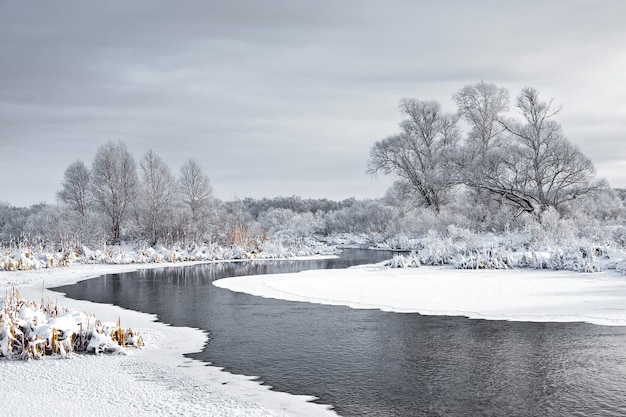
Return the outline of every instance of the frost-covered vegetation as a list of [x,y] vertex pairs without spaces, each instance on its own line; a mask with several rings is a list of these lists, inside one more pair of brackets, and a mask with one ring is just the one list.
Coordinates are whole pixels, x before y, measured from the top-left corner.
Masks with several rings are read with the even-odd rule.
[[[409,254],[398,254],[384,264],[390,267],[395,268],[420,267],[422,265],[448,265],[461,269],[498,269],[521,268],[564,270],[583,272],[598,272],[608,269],[613,269],[622,274],[626,274],[626,252],[621,240],[626,228],[614,229],[613,237],[602,239],[592,239],[572,236],[571,240],[556,245],[554,241],[548,242],[539,242],[530,234],[521,233],[496,235],[492,234],[472,234],[451,226],[447,232],[442,234],[431,233],[426,238],[413,240],[410,245],[413,249]],[[610,232],[610,228],[605,228],[605,232]]]
[[5,296],[0,313],[0,357],[26,359],[35,359],[52,355],[68,356],[75,352],[82,352],[98,354],[105,353],[124,353],[127,346],[138,347],[143,346],[143,341],[140,335],[131,329],[125,329],[120,326],[120,320],[116,323],[103,323],[92,315],[68,310],[48,300],[43,300],[39,303],[21,298],[17,289],[13,287]]
[[[248,199],[236,202],[217,202],[226,217],[235,208],[238,218],[246,219],[223,240],[216,236],[213,242],[190,243],[172,241],[150,246],[140,238],[133,237],[132,230],[123,234],[126,242],[114,245],[105,241],[84,243],[78,238],[68,241],[57,240],[52,233],[44,233],[12,242],[5,242],[0,252],[0,270],[18,270],[65,266],[75,262],[116,264],[287,258],[297,256],[334,253],[337,247],[353,247],[383,249],[407,252],[407,259],[395,261],[395,265],[451,265],[461,268],[501,268],[524,267],[591,271],[610,268],[621,268],[626,241],[623,203],[615,199],[581,201],[578,211],[563,215],[549,208],[539,218],[527,213],[517,217],[505,215],[506,208],[488,218],[478,219],[469,204],[461,202],[443,207],[439,211],[417,206],[406,208],[398,207],[390,197],[379,200],[351,200],[337,203],[339,208],[325,212],[307,211],[306,206],[316,207],[317,201],[291,197],[265,201]],[[46,219],[39,212],[51,211],[63,216],[70,215],[53,206],[39,206],[31,209],[11,208],[20,214],[34,211],[35,219]],[[50,229],[39,227],[42,232],[59,227],[59,222],[51,222]],[[267,207],[263,210],[257,210],[259,202]],[[32,224],[28,218],[23,224]],[[278,207],[271,206],[274,200]]]
[[177,246],[167,248],[163,246],[145,247],[138,244],[121,244],[109,246],[105,245],[101,248],[91,250],[88,246],[73,246],[61,251],[50,250],[47,246],[41,245],[35,249],[31,246],[21,245],[16,248],[6,247],[0,249],[0,270],[33,270],[63,266],[68,266],[72,263],[91,264],[128,264],[176,262],[206,262],[230,260],[249,260],[280,259],[318,255],[325,255],[337,253],[337,248],[309,239],[304,239],[299,242],[292,242],[288,244],[266,240],[261,241],[247,247],[236,245],[226,247],[215,244],[200,246],[191,246],[184,248]]
[[556,118],[562,109],[551,99],[544,102],[535,88],[524,87],[514,102],[514,115],[509,110],[509,94],[507,90],[484,82],[466,86],[452,97],[459,110],[455,113],[445,112],[437,101],[405,98],[400,101],[399,108],[404,118],[399,124],[399,132],[376,142],[371,149],[368,170],[371,174],[381,173],[392,176],[396,181],[386,197],[399,210],[397,235],[386,242],[390,248],[417,251],[409,257],[392,260],[390,265],[453,264],[460,268],[501,268],[524,266],[594,272],[606,267],[621,269],[625,236],[623,192],[610,189],[606,181],[595,178],[595,169],[590,159],[568,140]]
[[[56,205],[39,204],[26,208],[14,207],[7,203],[0,203],[0,270],[21,270],[66,266],[73,262],[94,263],[128,263],[198,261],[211,261],[233,259],[265,259],[335,253],[336,249],[314,238],[313,213],[301,213],[302,219],[290,218],[290,230],[286,231],[276,213],[263,212],[266,219],[259,221],[243,201],[222,202],[213,196],[209,180],[195,160],[190,158],[182,167],[176,177],[167,164],[150,149],[137,165],[123,142],[108,142],[99,148],[90,168],[79,159],[66,169]],[[331,208],[341,204],[324,200],[315,200],[319,207],[326,206]]]
[[137,164],[123,142],[108,142],[99,148],[90,166],[79,160],[68,166],[59,190],[57,204],[38,204],[25,209],[0,202],[0,269],[15,270],[62,266],[75,262],[92,263],[130,263],[282,258],[333,253],[336,246],[353,246],[414,252],[410,257],[389,262],[393,265],[446,264],[464,268],[505,268],[521,266],[595,272],[604,268],[621,268],[626,239],[624,200],[626,191],[611,189],[604,179],[596,179],[593,164],[568,139],[555,119],[561,110],[552,100],[542,101],[537,90],[525,87],[515,101],[516,116],[509,113],[509,92],[486,82],[466,86],[453,96],[459,111],[447,114],[438,102],[402,98],[400,132],[375,143],[371,149],[368,172],[389,174],[397,180],[381,199],[336,201],[290,197],[221,201],[213,196],[209,179],[195,159],[189,159],[176,174],[159,156],[149,149]]

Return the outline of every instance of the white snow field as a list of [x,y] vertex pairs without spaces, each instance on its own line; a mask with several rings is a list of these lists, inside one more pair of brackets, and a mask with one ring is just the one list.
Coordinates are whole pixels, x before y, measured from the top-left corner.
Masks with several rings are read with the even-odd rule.
[[329,407],[308,402],[312,397],[297,396],[273,391],[248,377],[233,375],[215,367],[185,358],[183,354],[200,350],[208,340],[205,333],[196,329],[169,326],[155,321],[156,316],[123,309],[116,306],[69,299],[46,288],[67,284],[109,273],[127,272],[135,269],[185,265],[185,263],[169,264],[121,265],[86,265],[74,264],[70,267],[0,273],[0,297],[15,283],[22,298],[40,301],[43,297],[58,301],[58,305],[93,314],[103,321],[115,322],[119,318],[123,327],[130,327],[140,332],[146,344],[145,349],[129,349],[127,355],[73,355],[68,358],[57,356],[28,361],[0,358],[0,401],[3,415],[16,417],[37,415],[70,417],[131,415],[140,416],[337,416]]
[[415,312],[426,315],[440,315],[463,316],[475,319],[551,322],[585,322],[602,325],[626,325],[626,277],[613,270],[595,273],[525,269],[491,270],[462,270],[441,266],[429,266],[417,268],[392,269],[381,265],[371,265],[336,270],[308,271],[292,274],[235,277],[215,281],[214,285],[234,291],[270,298],[398,312]]

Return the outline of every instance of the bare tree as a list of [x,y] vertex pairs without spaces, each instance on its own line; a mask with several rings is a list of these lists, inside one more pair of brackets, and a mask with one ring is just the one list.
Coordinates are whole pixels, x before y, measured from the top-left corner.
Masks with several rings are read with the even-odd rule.
[[503,88],[499,88],[494,84],[490,84],[483,81],[475,84],[467,85],[452,97],[458,106],[458,113],[463,119],[469,123],[471,129],[467,137],[467,144],[482,154],[493,148],[501,145],[502,134],[505,130],[499,122],[502,113],[508,111],[509,95],[507,90]]
[[458,115],[468,123],[470,129],[467,135],[458,159],[459,169],[462,174],[463,182],[470,187],[466,193],[466,197],[475,209],[473,213],[476,219],[486,220],[488,218],[487,211],[496,211],[503,202],[492,198],[493,194],[480,187],[485,175],[485,171],[492,167],[491,162],[495,156],[500,154],[500,150],[505,143],[506,130],[499,121],[508,109],[509,101],[509,95],[508,91],[495,85],[483,82],[467,85],[452,97],[458,107]]
[[84,162],[80,160],[76,160],[65,169],[63,182],[61,183],[62,188],[57,193],[57,197],[67,206],[72,210],[78,213],[82,228],[87,225],[89,212],[92,201],[92,197],[90,189],[91,174]]
[[11,220],[17,217],[13,214],[18,210],[6,201],[0,201],[0,245],[7,244],[11,243],[11,229],[10,231]]
[[402,217],[406,215],[414,206],[414,196],[415,190],[405,182],[401,181],[394,181],[394,182],[384,195],[383,202],[397,209],[399,216]]
[[123,223],[137,196],[138,182],[136,163],[123,142],[117,142],[109,141],[98,149],[92,165],[92,188],[95,202],[97,206],[110,220],[111,239],[113,243],[119,243]]
[[453,161],[460,136],[457,126],[458,115],[443,112],[439,103],[435,101],[423,101],[405,98],[400,101],[399,108],[406,117],[400,124],[401,132],[377,142],[371,149],[367,173],[374,174],[380,172],[395,176],[416,194],[426,206],[435,208],[438,212],[440,207],[446,200],[451,189],[459,180]]
[[157,244],[159,237],[163,236],[168,228],[172,218],[172,212],[173,198],[175,191],[175,179],[168,165],[152,150],[148,150],[141,161],[140,166],[142,183],[141,196],[141,221],[144,232],[150,241],[151,247]]
[[564,203],[603,187],[603,182],[594,181],[595,170],[591,161],[569,142],[563,133],[560,124],[553,119],[562,109],[553,105],[553,99],[547,102],[539,100],[539,93],[535,88],[525,87],[517,98],[516,107],[524,120],[501,120],[501,124],[509,134],[508,144],[485,160],[484,168],[480,173],[480,186],[502,197],[516,206],[523,212],[539,214],[549,206],[558,209]]
[[182,202],[184,206],[186,221],[186,228],[188,236],[194,241],[204,236],[207,231],[209,216],[213,200],[211,187],[209,178],[204,173],[198,162],[192,158],[187,161],[181,168],[179,183],[179,188]]

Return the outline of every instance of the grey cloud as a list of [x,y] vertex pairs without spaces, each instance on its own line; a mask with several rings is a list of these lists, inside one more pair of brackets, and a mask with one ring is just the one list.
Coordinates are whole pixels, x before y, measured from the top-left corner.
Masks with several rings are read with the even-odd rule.
[[[621,131],[598,128],[615,122],[617,115],[598,119],[599,106],[613,107],[617,100],[605,91],[579,88],[593,78],[594,82],[619,84],[624,78],[614,67],[624,56],[626,2],[616,1],[539,1],[516,2],[480,1],[346,1],[334,2],[278,0],[262,1],[167,1],[163,0],[65,1],[0,2],[0,151],[16,155],[0,172],[14,172],[37,160],[39,181],[46,181],[46,195],[25,197],[23,201],[51,200],[65,166],[78,157],[90,162],[98,145],[109,139],[125,140],[138,158],[150,146],[176,169],[186,157],[198,156],[217,190],[233,189],[226,198],[244,188],[269,196],[289,193],[280,189],[300,182],[303,195],[326,180],[329,194],[350,196],[353,189],[368,196],[383,195],[363,173],[369,148],[379,138],[395,131],[399,117],[395,103],[402,96],[439,99],[449,109],[451,95],[465,84],[483,79],[509,88],[513,97],[524,84],[534,86],[568,105],[595,97],[594,108],[584,106],[562,119],[566,134],[583,144],[586,140],[573,122],[581,119],[590,120],[587,129],[601,131],[601,143],[614,145]],[[63,154],[50,160],[38,154],[48,142],[64,146]],[[12,187],[1,198],[17,202],[25,187]],[[594,162],[611,157],[604,145],[594,147]],[[248,187],[245,178],[259,179],[262,171],[265,186]]]

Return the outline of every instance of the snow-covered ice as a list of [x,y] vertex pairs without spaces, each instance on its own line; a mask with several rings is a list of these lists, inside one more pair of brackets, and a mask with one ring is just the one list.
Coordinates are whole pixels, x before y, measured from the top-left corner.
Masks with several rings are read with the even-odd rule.
[[586,273],[563,271],[520,269],[498,270],[465,270],[433,266],[417,268],[394,269],[378,265],[355,267],[342,270],[308,271],[292,274],[235,277],[215,281],[214,285],[234,291],[270,298],[334,305],[342,305],[354,308],[371,308],[397,312],[415,312],[427,315],[448,315],[487,319],[521,321],[585,322],[603,325],[626,325],[626,278],[614,270],[598,273]]
[[227,373],[218,368],[185,358],[183,354],[201,350],[207,340],[207,334],[197,329],[170,326],[156,321],[156,316],[124,309],[116,306],[69,299],[46,288],[74,283],[80,280],[105,274],[126,272],[142,268],[186,265],[184,263],[170,264],[124,265],[86,265],[74,264],[70,267],[0,273],[0,295],[8,290],[13,283],[17,286],[23,298],[38,301],[43,297],[58,301],[59,305],[77,311],[92,313],[101,320],[113,322],[120,318],[124,327],[131,327],[140,332],[146,344],[146,349],[128,351],[129,355],[74,355],[68,359],[58,356],[28,361],[0,359],[0,402],[3,406],[2,414],[18,417],[38,415],[71,417],[88,415],[93,416],[131,415],[140,416],[168,416],[172,415],[201,416],[332,416],[337,414],[325,406],[309,402],[312,397],[296,396],[274,391],[248,377]]

